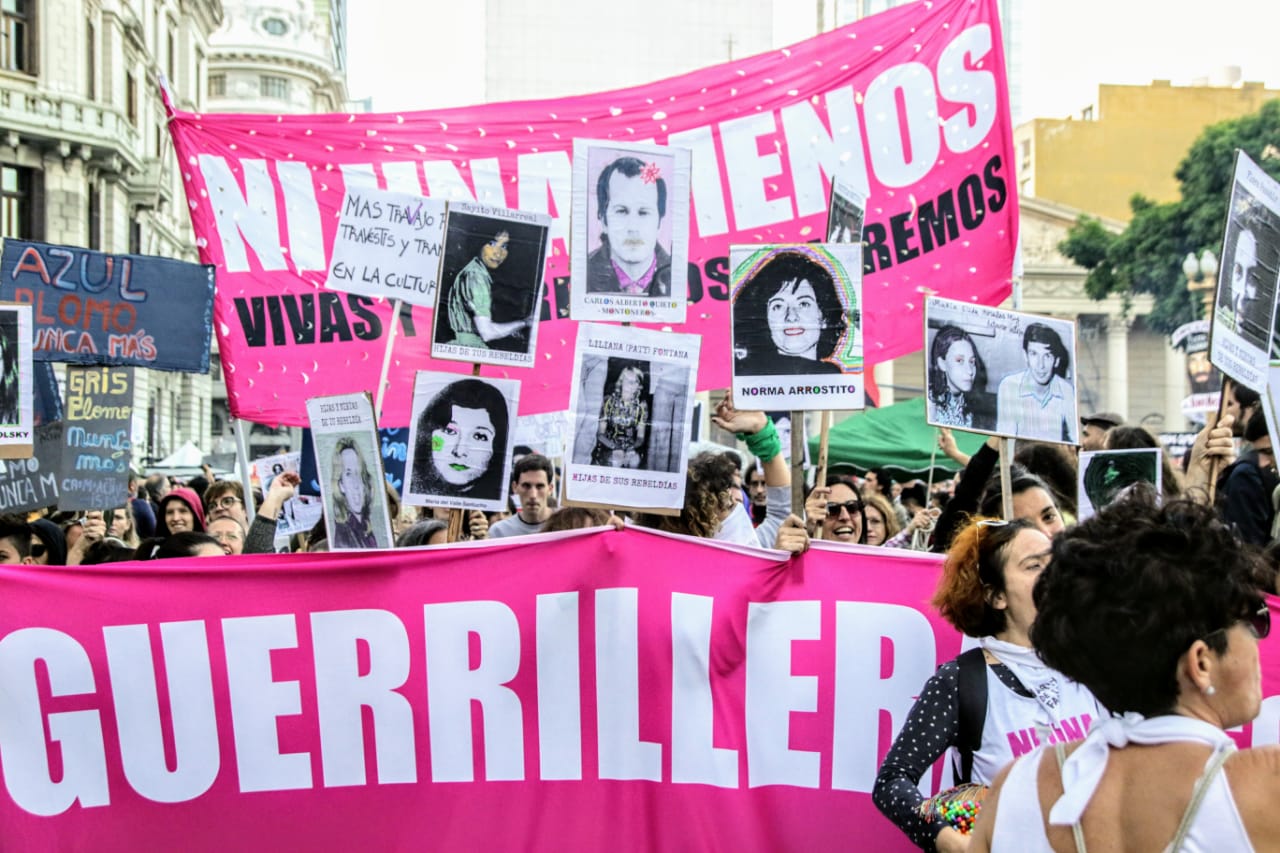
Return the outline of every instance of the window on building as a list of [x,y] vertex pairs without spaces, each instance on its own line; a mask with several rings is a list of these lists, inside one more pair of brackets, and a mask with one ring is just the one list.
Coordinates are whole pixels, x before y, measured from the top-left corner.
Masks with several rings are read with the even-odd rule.
[[289,99],[289,81],[287,78],[271,75],[260,75],[260,93],[262,97],[283,100]]
[[35,10],[35,4],[29,0],[0,0],[0,69],[35,74],[35,66],[33,53],[35,42],[33,22]]
[[226,74],[219,74],[213,74],[209,75],[209,86],[208,93],[210,97],[226,96]]
[[273,36],[282,36],[288,32],[288,23],[281,18],[275,17],[266,18],[262,23],[262,27],[264,31]]
[[90,182],[88,189],[88,210],[87,214],[88,224],[88,248],[94,250],[100,250],[102,246],[101,191],[96,183]]
[[142,254],[142,227],[140,222],[135,220],[130,223],[129,232],[129,245],[128,252],[131,254]]
[[175,35],[173,31],[173,24],[171,20],[168,24],[168,30],[166,38],[166,49],[167,71],[168,78],[171,86],[177,86],[176,70],[177,64],[177,49]]
[[97,61],[96,40],[96,29],[91,21],[87,25],[86,37],[86,96],[91,100],[96,99],[96,65]]
[[40,220],[41,174],[32,169],[4,164],[0,164],[0,236],[27,240],[43,238],[43,228]]
[[137,90],[136,81],[132,72],[126,72],[125,79],[125,83],[126,115],[130,123],[136,126],[138,115]]

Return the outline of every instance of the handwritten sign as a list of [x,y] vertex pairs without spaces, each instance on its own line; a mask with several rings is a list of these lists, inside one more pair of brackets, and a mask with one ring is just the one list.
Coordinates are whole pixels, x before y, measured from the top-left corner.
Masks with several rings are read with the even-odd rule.
[[434,305],[446,203],[416,195],[372,189],[348,187],[343,203],[325,286],[330,289],[428,306]]
[[111,255],[81,248],[5,239],[0,264],[0,300],[31,304],[35,320],[34,359],[41,361],[127,365],[199,373],[208,372],[213,315],[214,267],[152,256]]
[[127,498],[127,482],[130,459],[134,380],[132,368],[68,366],[67,371],[66,396],[58,506],[65,510],[105,509],[121,505]]
[[59,471],[62,451],[63,423],[55,422],[35,428],[34,454],[31,458],[0,461],[0,513],[24,512],[57,504],[59,497]]

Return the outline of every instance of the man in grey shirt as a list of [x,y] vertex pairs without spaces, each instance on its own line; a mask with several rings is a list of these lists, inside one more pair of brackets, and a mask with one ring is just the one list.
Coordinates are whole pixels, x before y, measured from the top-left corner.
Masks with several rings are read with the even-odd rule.
[[520,503],[520,508],[517,514],[491,525],[488,535],[490,539],[530,534],[540,532],[551,513],[548,503],[554,470],[550,460],[541,454],[528,454],[520,459],[513,467],[512,489]]

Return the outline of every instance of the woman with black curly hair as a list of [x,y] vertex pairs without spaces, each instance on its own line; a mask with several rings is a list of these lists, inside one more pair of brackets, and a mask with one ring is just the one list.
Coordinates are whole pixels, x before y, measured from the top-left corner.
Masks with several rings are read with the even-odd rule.
[[1157,507],[1152,490],[1144,488],[1055,539],[1052,562],[1033,590],[1038,615],[1031,634],[1046,662],[1086,685],[1118,716],[1096,725],[1082,744],[1032,752],[1001,773],[985,800],[972,842],[971,851],[1013,847],[1021,851],[1086,849],[1244,851],[1275,847],[1280,834],[1280,812],[1273,806],[1280,793],[1280,748],[1274,745],[1238,751],[1226,730],[1253,720],[1261,710],[1262,694],[1258,641],[1270,631],[1270,610],[1260,587],[1266,580],[1259,553],[1236,538],[1207,508],[1185,500]]
[[849,322],[832,272],[814,259],[812,251],[805,246],[780,250],[766,260],[741,287],[733,300],[735,374],[741,376],[779,375],[804,375],[842,372],[842,367],[834,359]]
[[872,794],[875,805],[923,850],[964,850],[968,839],[944,821],[921,817],[919,780],[949,748],[955,782],[989,785],[1003,765],[1041,741],[1079,738],[1103,712],[1089,691],[1047,666],[1032,648],[1028,632],[1036,615],[1031,588],[1048,561],[1050,539],[1029,520],[978,519],[958,532],[948,553],[933,603],[944,618],[965,634],[979,640],[979,646],[944,664],[926,684],[880,769]]

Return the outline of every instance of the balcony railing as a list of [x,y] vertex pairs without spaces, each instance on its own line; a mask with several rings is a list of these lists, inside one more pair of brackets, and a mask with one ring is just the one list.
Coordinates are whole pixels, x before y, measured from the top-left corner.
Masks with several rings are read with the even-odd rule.
[[33,87],[33,81],[0,77],[0,126],[9,134],[15,133],[29,141],[70,144],[72,151],[81,152],[86,145],[88,155],[97,160],[109,161],[116,154],[134,171],[140,168],[141,137],[139,131],[115,108],[76,97],[47,92]]

